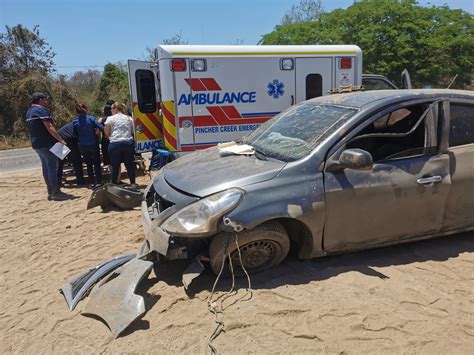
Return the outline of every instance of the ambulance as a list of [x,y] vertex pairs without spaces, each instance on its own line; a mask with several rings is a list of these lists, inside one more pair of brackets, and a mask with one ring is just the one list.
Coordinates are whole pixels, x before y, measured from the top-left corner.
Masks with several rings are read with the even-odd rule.
[[187,152],[207,148],[222,142],[234,140],[250,133],[266,121],[283,110],[302,101],[327,94],[332,89],[343,86],[358,86],[362,84],[362,53],[360,48],[354,45],[266,46],[198,45],[160,45],[155,49],[153,62],[128,60],[130,94],[132,99],[137,154],[163,146],[175,152]]

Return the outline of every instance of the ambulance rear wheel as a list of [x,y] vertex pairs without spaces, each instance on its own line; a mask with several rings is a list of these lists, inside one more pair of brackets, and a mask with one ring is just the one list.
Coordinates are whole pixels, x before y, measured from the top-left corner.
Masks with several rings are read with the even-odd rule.
[[[249,274],[257,273],[277,265],[283,261],[289,252],[290,242],[287,233],[281,224],[277,222],[267,222],[251,230],[247,230],[237,233],[220,233],[215,236],[211,242],[209,250],[210,264],[212,269],[215,274],[219,274],[225,259],[223,271],[226,276],[230,275],[231,271],[229,260],[229,254],[235,274],[239,276],[245,275],[242,265]],[[236,239],[239,247],[237,248]]]

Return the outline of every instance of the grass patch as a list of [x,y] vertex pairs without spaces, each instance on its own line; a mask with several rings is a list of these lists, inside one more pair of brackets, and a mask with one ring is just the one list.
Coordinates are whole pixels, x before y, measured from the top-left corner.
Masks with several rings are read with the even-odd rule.
[[31,147],[31,143],[29,139],[28,138],[10,137],[2,135],[0,137],[0,150],[7,150],[11,149],[24,148]]

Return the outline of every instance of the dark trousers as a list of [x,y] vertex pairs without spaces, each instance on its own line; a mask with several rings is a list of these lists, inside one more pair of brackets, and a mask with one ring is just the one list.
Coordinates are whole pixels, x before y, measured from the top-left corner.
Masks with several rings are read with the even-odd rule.
[[111,164],[109,155],[108,150],[109,144],[110,144],[108,139],[106,137],[102,137],[101,144],[102,160],[104,165],[109,165]]
[[101,164],[100,159],[100,155],[99,144],[95,145],[79,145],[79,149],[81,153],[83,160],[87,167],[87,172],[90,180],[97,184],[102,183]]
[[71,151],[64,160],[59,159],[58,172],[58,179],[59,183],[62,180],[64,164],[66,160],[70,162],[73,166],[74,172],[76,179],[77,184],[84,184],[83,168],[82,164],[82,160],[78,145],[76,140],[71,141],[66,139],[66,144]]
[[127,173],[131,184],[135,184],[135,167],[134,158],[135,148],[135,144],[133,140],[127,140],[129,141],[114,142],[110,142],[108,150],[110,159],[112,167],[112,182],[114,183],[117,181],[120,167],[120,164],[123,162],[127,170]]

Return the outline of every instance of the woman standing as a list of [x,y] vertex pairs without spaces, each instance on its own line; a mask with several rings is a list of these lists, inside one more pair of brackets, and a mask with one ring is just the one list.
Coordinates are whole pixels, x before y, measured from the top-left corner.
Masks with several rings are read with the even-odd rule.
[[127,110],[125,105],[121,103],[116,102],[112,104],[112,116],[108,117],[105,126],[105,134],[109,139],[110,142],[108,150],[112,168],[112,182],[114,183],[118,181],[121,163],[123,162],[127,170],[127,173],[133,188],[136,188],[135,179],[135,166],[134,162],[135,146],[133,131],[133,122],[131,118],[124,113],[128,111]]

